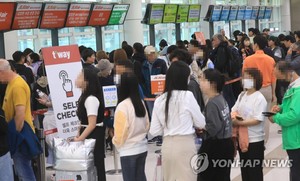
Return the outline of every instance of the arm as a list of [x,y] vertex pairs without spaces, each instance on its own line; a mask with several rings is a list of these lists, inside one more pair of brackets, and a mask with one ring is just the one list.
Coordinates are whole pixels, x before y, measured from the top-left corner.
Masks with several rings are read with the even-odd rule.
[[273,117],[274,122],[280,125],[281,126],[286,127],[295,125],[300,123],[300,110],[299,108],[300,96],[296,96],[294,97],[293,97],[290,104],[288,109],[282,113],[278,113],[274,116]]
[[212,103],[208,103],[206,109],[206,124],[205,129],[208,133],[210,137],[215,137],[218,133],[222,127],[222,125],[220,121],[219,120],[219,111],[220,111],[216,105]]
[[96,127],[97,120],[98,110],[100,104],[98,99],[97,98],[93,96],[89,96],[85,101],[84,105],[87,113],[88,119],[88,124],[84,131],[79,136],[74,138],[74,141],[82,141],[87,138]]
[[241,126],[254,126],[259,124],[265,120],[265,119],[262,114],[262,112],[265,112],[267,108],[267,103],[264,97],[262,95],[256,99],[254,104],[253,107],[254,107],[251,118],[243,120],[243,121],[236,120],[234,117],[233,122],[233,124]]
[[[13,101],[15,112],[14,118],[16,126],[16,130],[19,132],[22,130],[24,123],[26,115],[26,106],[27,100],[25,99],[29,96],[30,98],[30,95],[26,95],[26,92],[24,88],[18,88],[13,90]],[[30,121],[32,120],[28,120],[26,121]]]
[[188,105],[188,109],[190,112],[192,116],[193,124],[196,128],[200,128],[200,129],[204,128],[206,123],[205,122],[205,118],[202,113],[201,114],[200,108],[196,100],[192,94],[190,94],[187,100],[188,100],[187,105]]
[[152,136],[156,137],[154,136],[162,135],[163,133],[163,126],[160,122],[158,114],[162,112],[156,109],[158,109],[157,104],[157,102],[155,102],[153,110],[152,115],[151,123],[149,132],[151,136]]
[[25,117],[26,113],[25,115],[25,106],[23,105],[18,105],[16,106],[15,107],[15,115],[14,119],[15,121],[16,129],[18,132],[22,132],[21,131],[24,125]]
[[234,125],[243,126],[248,126],[246,127],[250,126],[254,126],[259,124],[260,122],[261,124],[261,121],[253,119],[249,119],[241,121],[234,119],[233,118],[233,123]]
[[112,141],[114,145],[118,148],[120,148],[125,142],[128,136],[128,123],[127,117],[125,113],[119,110],[117,110],[115,114],[114,129],[114,136]]

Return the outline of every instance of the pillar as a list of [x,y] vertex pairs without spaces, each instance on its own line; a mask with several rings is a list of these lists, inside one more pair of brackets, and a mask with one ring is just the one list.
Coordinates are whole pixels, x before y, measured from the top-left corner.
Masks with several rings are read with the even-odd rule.
[[139,42],[143,44],[144,44],[143,27],[143,23],[142,25],[141,21],[143,17],[142,12],[142,0],[124,0],[123,3],[128,4],[126,3],[130,4],[129,10],[124,24],[124,40],[128,42],[129,45],[133,45],[135,42]]

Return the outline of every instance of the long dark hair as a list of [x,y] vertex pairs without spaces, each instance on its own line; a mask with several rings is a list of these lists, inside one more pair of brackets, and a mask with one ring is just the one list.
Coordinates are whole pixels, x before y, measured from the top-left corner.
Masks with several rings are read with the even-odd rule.
[[130,98],[134,107],[135,111],[135,115],[138,117],[144,117],[146,114],[146,110],[143,104],[139,93],[138,80],[134,73],[130,72],[126,72],[121,75],[121,83],[118,91],[119,93],[119,99],[118,101],[119,103],[128,98]]
[[168,116],[169,104],[170,99],[172,95],[172,91],[175,90],[188,90],[188,80],[190,73],[190,69],[187,65],[187,64],[181,61],[176,61],[172,63],[167,72],[166,77],[166,83],[164,93],[167,93],[167,95],[165,107],[165,121],[167,125]]
[[[94,71],[90,71],[92,70],[85,68],[87,69],[82,69],[84,80],[87,84],[79,99],[78,104],[77,115],[80,120],[87,119],[83,117],[86,116],[86,110],[84,104],[88,96],[94,96],[98,99],[100,103],[98,111],[98,114],[100,113],[102,114],[101,111],[104,110],[104,106],[103,95],[100,85],[97,75]],[[97,117],[102,116],[104,115],[97,115],[99,116]]]

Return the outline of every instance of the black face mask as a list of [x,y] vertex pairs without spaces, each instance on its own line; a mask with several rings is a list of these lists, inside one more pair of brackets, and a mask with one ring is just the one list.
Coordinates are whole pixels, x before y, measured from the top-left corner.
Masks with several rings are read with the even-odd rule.
[[292,56],[293,56],[297,55],[297,51],[292,51]]

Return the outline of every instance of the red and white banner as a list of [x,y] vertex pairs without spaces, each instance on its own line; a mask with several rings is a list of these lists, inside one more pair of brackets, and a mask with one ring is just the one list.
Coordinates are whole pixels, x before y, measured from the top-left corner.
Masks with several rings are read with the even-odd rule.
[[77,45],[71,45],[69,46],[62,46],[43,48],[42,51],[46,68],[47,75],[55,118],[57,124],[58,134],[60,138],[68,138],[76,136],[78,133],[78,128],[80,124],[76,113],[78,104],[78,100],[81,94],[81,91],[75,87],[75,81],[82,68],[80,53]]

